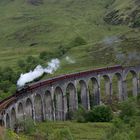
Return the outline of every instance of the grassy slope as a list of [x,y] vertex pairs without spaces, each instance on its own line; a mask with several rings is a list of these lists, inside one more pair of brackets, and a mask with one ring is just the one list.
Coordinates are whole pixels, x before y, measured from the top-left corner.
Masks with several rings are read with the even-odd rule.
[[[54,130],[65,128],[69,129],[71,131],[72,135],[73,136],[75,140],[81,140],[81,139],[85,140],[90,139],[95,140],[93,139],[97,140],[100,140],[103,136],[105,132],[111,125],[110,123],[84,123],[68,122],[58,122],[54,123],[50,122],[48,124],[48,128],[52,128]],[[46,123],[42,123],[42,124],[38,126],[40,131],[44,132],[46,128]]]
[[20,140],[29,140],[42,139],[46,139],[46,134],[48,134],[49,132],[50,139],[54,140],[56,138],[52,138],[55,136],[53,135],[58,135],[58,133],[57,132],[61,130],[68,130],[72,134],[73,140],[90,140],[88,139],[96,140],[100,140],[104,135],[106,130],[107,131],[111,126],[111,124],[109,123],[85,123],[67,122],[44,122],[36,125],[36,132],[32,132],[31,134],[18,134],[18,135],[13,132],[7,130],[6,133],[2,128],[0,128],[0,140],[2,140],[4,139],[1,139],[3,134],[5,132],[5,136],[6,140],[8,139],[13,140],[17,139]]
[[58,134],[56,133],[60,130],[69,130],[71,132],[72,136],[74,139],[75,140],[86,140],[90,139],[95,140],[93,139],[98,140],[99,140],[104,136],[105,132],[106,131],[110,128],[111,124],[109,123],[84,123],[68,122],[46,122],[48,123],[44,122],[46,123],[37,124],[37,132],[33,133],[31,138],[30,136],[26,139],[30,139],[32,140],[33,136],[35,135],[36,137],[42,135],[40,136],[44,137],[48,130],[50,137],[55,137],[52,135]]
[[[0,3],[0,50],[0,65],[3,66],[9,65],[16,68],[16,64],[17,60],[26,56],[31,55],[38,56],[40,52],[44,50],[49,51],[57,51],[59,45],[64,45],[69,43],[73,39],[78,36],[82,37],[89,43],[83,46],[79,46],[70,50],[66,55],[68,55],[76,60],[76,64],[69,64],[64,60],[65,56],[61,58],[62,61],[61,70],[59,70],[57,74],[87,69],[97,67],[115,64],[120,62],[115,61],[115,55],[110,55],[115,50],[110,51],[110,48],[104,49],[104,45],[99,45],[98,42],[109,36],[115,36],[123,34],[131,30],[126,26],[114,26],[106,24],[103,20],[104,13],[108,10],[104,7],[111,1],[109,0],[104,1],[100,0],[76,0],[78,1],[70,0],[44,0],[44,4],[39,6],[34,6],[29,4],[23,0],[16,0],[12,1],[8,0],[2,0]],[[38,43],[34,47],[29,45],[33,43]],[[106,50],[109,53],[105,54]]]

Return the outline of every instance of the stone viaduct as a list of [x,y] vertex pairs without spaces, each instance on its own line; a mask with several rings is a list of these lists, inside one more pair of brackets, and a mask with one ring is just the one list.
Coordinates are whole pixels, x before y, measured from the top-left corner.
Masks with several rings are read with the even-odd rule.
[[[13,95],[0,102],[0,121],[1,125],[5,126],[5,127],[14,129],[16,122],[19,120],[25,119],[29,117],[36,121],[51,120],[67,120],[67,115],[70,111],[74,111],[78,109],[78,102],[80,99],[80,102],[85,109],[90,110],[91,106],[102,104],[101,99],[101,78],[105,79],[105,86],[104,90],[105,94],[109,99],[110,103],[112,101],[113,91],[112,87],[113,81],[113,77],[116,76],[117,78],[117,84],[118,90],[117,95],[118,101],[126,100],[128,96],[127,91],[127,87],[126,78],[129,72],[132,74],[132,92],[133,96],[137,96],[139,92],[139,78],[140,66],[132,67],[113,66],[111,67],[103,68],[87,71],[71,74],[64,75],[54,78],[27,85]],[[93,89],[89,90],[89,83],[91,83],[92,88]]]

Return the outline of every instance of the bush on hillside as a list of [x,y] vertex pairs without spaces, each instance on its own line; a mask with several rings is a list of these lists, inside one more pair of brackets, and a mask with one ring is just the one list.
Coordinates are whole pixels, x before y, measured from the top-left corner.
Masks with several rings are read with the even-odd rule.
[[80,106],[78,110],[74,113],[74,119],[78,121],[76,122],[108,122],[112,120],[113,116],[113,114],[111,108],[107,106],[103,105],[98,105],[100,106],[95,106],[92,110],[88,111],[87,111],[82,107]]
[[22,69],[24,69],[26,65],[25,61],[20,59],[20,60],[17,61],[17,65]]
[[10,81],[6,80],[7,81],[1,81],[0,84],[0,89],[4,91],[4,92],[8,92],[9,91],[9,87],[10,87],[12,83]]
[[58,48],[57,56],[55,57],[60,57],[66,54],[64,53],[68,53],[67,52],[70,48],[66,46],[60,45]]
[[133,24],[133,27],[140,27],[140,18],[136,18]]
[[23,60],[19,60],[17,63],[17,64],[21,70],[23,72],[27,72],[34,69],[38,64],[43,64],[42,60],[37,57],[29,56]]
[[135,128],[135,132],[137,140],[138,139],[140,139],[140,124],[139,122]]
[[135,100],[134,99],[130,99],[126,101],[125,101],[120,104],[120,111],[121,109],[120,116],[120,117],[123,121],[124,119],[124,122],[128,123],[135,114],[136,116],[137,110],[136,105],[137,107]]
[[44,51],[40,53],[39,58],[43,60],[49,60],[55,57],[56,57],[55,53]]
[[86,114],[86,111],[83,106],[79,105],[78,109],[75,113],[74,111],[73,117],[74,121],[75,119],[76,121],[81,123],[86,122],[85,118]]
[[1,89],[0,91],[0,101],[11,95],[11,93],[7,92],[9,93],[4,93]]
[[116,118],[112,121],[113,125],[107,132],[106,131],[104,138],[103,136],[103,140],[136,140],[135,137],[135,133],[132,131],[130,126],[125,124],[120,118]]
[[36,129],[34,121],[32,118],[29,117],[24,120],[22,119],[18,120],[17,126],[18,128],[16,129],[22,129],[20,130],[24,131],[25,134],[33,134],[31,133],[35,132]]
[[74,47],[84,45],[88,44],[87,43],[82,37],[79,36],[77,37],[73,40],[70,42],[69,46]]
[[67,120],[73,120],[74,119],[74,115],[75,113],[74,112],[70,110],[70,111],[67,112],[66,117]]
[[140,108],[140,95],[138,95],[137,98],[137,103]]
[[91,122],[108,122],[112,120],[113,116],[113,114],[111,108],[109,106],[101,105],[99,106],[95,106],[92,110],[87,112],[86,117],[86,121]]
[[132,140],[136,140],[140,139],[140,135],[139,131],[140,127],[140,117],[138,113],[140,111],[139,104],[140,104],[139,101],[140,97],[138,96],[136,100],[136,98],[128,99],[128,100],[123,102],[120,104],[120,108],[121,112],[119,117],[117,117],[112,121],[113,125],[111,129],[108,130],[103,138],[103,140]]

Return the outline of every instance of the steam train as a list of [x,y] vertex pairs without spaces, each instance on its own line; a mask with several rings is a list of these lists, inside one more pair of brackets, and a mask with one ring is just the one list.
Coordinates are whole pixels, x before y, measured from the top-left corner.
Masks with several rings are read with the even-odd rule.
[[0,102],[0,112],[9,105],[13,102],[15,102],[17,98],[18,97],[23,94],[27,92],[27,91],[31,91],[38,88],[39,87],[47,85],[52,85],[52,84],[62,80],[74,78],[75,79],[79,77],[85,76],[89,74],[95,73],[99,74],[106,71],[111,71],[123,69],[124,68],[120,65],[114,65],[116,66],[111,66],[104,68],[103,68],[92,70],[81,72],[70,74],[63,75],[53,78],[42,81],[36,82],[37,83],[26,84],[26,85],[22,87],[17,89],[16,93],[1,101]]

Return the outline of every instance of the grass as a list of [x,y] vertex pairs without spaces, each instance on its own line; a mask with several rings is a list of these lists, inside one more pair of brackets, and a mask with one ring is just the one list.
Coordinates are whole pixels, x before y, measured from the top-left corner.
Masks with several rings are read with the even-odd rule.
[[[112,125],[111,123],[83,123],[71,122],[67,121],[65,122],[49,122],[37,123],[36,128],[36,132],[32,132],[31,134],[26,134],[26,135],[21,133],[19,134],[15,134],[14,132],[7,130],[5,131],[4,129],[0,128],[0,132],[2,132],[4,131],[6,135],[5,135],[6,140],[9,140],[7,139],[13,140],[17,139],[22,140],[35,140],[39,135],[40,137],[40,138],[47,135],[47,134],[52,135],[54,135],[56,131],[63,130],[69,130],[72,135],[73,139],[74,140],[90,140],[88,139],[97,140],[101,140],[105,133]],[[4,133],[2,133],[1,135],[0,133],[1,138],[3,138],[2,137]],[[5,139],[0,139],[1,140],[5,140]]]
[[95,140],[93,139],[98,140],[100,140],[103,136],[106,130],[110,128],[111,126],[111,124],[109,123],[85,123],[69,122],[43,122],[45,123],[37,124],[38,132],[36,133],[40,134],[42,132],[46,132],[47,129],[53,132],[53,133],[57,130],[66,129],[70,131],[72,135],[72,137],[76,140],[88,140],[90,139]]
[[[34,6],[22,0],[16,0],[12,1],[7,0],[0,2],[0,40],[0,63],[1,67],[10,66],[17,70],[17,64],[16,64],[18,60],[24,58],[29,55],[38,56],[40,52],[44,51],[57,51],[60,45],[65,45],[69,44],[72,40],[78,36],[82,37],[87,41],[87,45],[79,46],[71,49],[61,58],[60,58],[62,62],[61,66],[61,70],[58,71],[57,74],[67,73],[75,71],[84,70],[108,65],[112,65],[118,63],[115,59],[115,55],[111,56],[110,55],[111,52],[110,49],[103,49],[105,45],[98,45],[104,38],[112,36],[119,36],[131,30],[131,29],[126,26],[115,26],[106,24],[103,20],[103,17],[107,10],[105,6],[110,3],[110,0],[105,1],[99,0],[82,0],[84,1],[78,0],[77,1],[71,0],[63,0],[55,1],[45,0],[43,5],[38,6]],[[75,59],[76,63],[74,64],[69,64],[64,60],[67,55]],[[105,51],[108,51],[109,55],[104,54]],[[37,45],[31,46],[34,42]],[[91,51],[95,49],[97,51]]]

